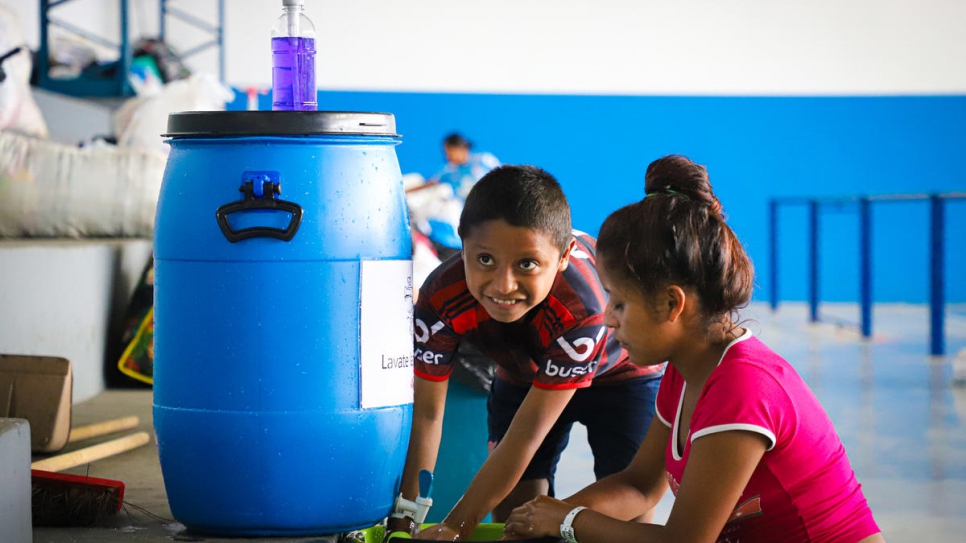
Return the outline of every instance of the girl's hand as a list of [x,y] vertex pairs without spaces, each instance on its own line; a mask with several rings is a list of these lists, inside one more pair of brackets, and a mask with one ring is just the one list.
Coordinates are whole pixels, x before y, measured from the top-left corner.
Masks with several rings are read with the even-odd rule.
[[459,533],[456,529],[444,523],[438,523],[419,532],[417,537],[422,540],[439,541],[457,541]]
[[560,537],[560,526],[566,515],[575,507],[565,502],[546,496],[538,496],[538,497],[513,510],[504,525],[504,539],[537,538],[547,536]]

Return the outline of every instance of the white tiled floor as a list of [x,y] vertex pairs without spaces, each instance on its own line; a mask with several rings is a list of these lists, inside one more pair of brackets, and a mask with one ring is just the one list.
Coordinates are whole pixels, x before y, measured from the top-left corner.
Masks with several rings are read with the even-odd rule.
[[[956,306],[947,311],[946,334],[947,356],[929,357],[928,309],[923,305],[876,305],[873,316],[874,332],[871,342],[863,339],[858,331],[858,307],[853,304],[824,304],[819,312],[825,322],[809,324],[806,304],[783,304],[775,314],[765,304],[756,304],[742,313],[752,331],[792,363],[807,381],[833,419],[878,522],[889,543],[947,541],[966,541],[966,385],[953,383],[953,361],[961,350],[966,349],[966,315]],[[583,428],[578,426],[558,468],[557,485],[560,496],[568,496],[592,481],[592,460]],[[656,521],[665,522],[674,500],[669,493],[657,508]],[[966,364],[966,352],[960,359]]]

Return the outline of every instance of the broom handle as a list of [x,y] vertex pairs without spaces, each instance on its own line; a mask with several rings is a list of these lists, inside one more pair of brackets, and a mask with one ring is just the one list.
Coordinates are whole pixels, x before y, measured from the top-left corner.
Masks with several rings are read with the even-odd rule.
[[137,427],[139,424],[139,417],[135,416],[125,417],[70,429],[68,443],[84,440]]
[[149,442],[150,438],[147,432],[143,431],[124,437],[89,447],[37,461],[31,464],[31,469],[57,472],[88,463],[124,452],[141,446]]

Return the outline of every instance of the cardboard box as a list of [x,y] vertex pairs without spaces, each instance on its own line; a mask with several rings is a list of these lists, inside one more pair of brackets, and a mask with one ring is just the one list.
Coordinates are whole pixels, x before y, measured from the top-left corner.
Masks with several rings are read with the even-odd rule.
[[70,360],[58,357],[14,355],[0,355],[0,417],[19,418],[29,421],[31,432],[31,448],[33,452],[49,453],[58,451],[66,445],[70,436],[71,414],[72,375]]

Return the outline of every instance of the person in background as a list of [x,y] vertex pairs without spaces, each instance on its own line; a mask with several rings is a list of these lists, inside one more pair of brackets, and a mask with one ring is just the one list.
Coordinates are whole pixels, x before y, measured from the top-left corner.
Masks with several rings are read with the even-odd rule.
[[443,139],[443,149],[447,164],[429,179],[429,183],[443,183],[451,186],[455,196],[464,201],[475,183],[487,173],[500,165],[500,161],[493,154],[486,152],[471,152],[472,144],[458,133],[451,133]]
[[[461,345],[465,340],[496,362],[498,368],[488,396],[489,455],[464,494],[443,522],[420,532],[420,539],[464,541],[491,510],[495,522],[502,522],[514,507],[540,494],[552,494],[555,469],[574,422],[585,424],[595,460],[594,472],[598,479],[623,469],[632,459],[652,419],[655,394],[664,368],[661,360],[647,366],[635,366],[608,332],[602,318],[606,299],[595,269],[595,240],[571,229],[570,207],[558,182],[547,171],[531,166],[501,166],[487,173],[469,192],[458,224],[463,250],[441,264],[422,285],[414,311],[415,353],[415,394],[412,431],[401,486],[401,498],[415,500],[420,470],[434,470],[440,443],[447,388]],[[389,518],[386,533],[402,530],[416,533],[412,518]]]
[[[739,323],[736,311],[750,302],[754,277],[752,265],[738,239],[725,221],[705,168],[682,156],[669,156],[653,161],[647,169],[645,199],[612,213],[601,227],[598,243],[598,271],[609,296],[604,321],[635,364],[645,366],[667,360],[668,367],[658,393],[656,417],[631,465],[624,470],[591,485],[563,501],[540,497],[513,510],[504,527],[506,539],[557,536],[578,543],[721,542],[765,542],[880,543],[884,541],[834,426],[816,397],[793,367]],[[627,521],[655,506],[669,486],[676,497],[665,526]]]
[[479,179],[494,168],[500,166],[500,162],[492,153],[483,152],[471,153],[471,143],[458,133],[451,133],[443,139],[443,149],[446,159],[446,165],[431,177],[418,183],[413,183],[405,189],[414,219],[414,226],[428,237],[440,258],[444,260],[458,252],[461,247],[461,242],[457,233],[459,217],[466,197],[473,186]]

